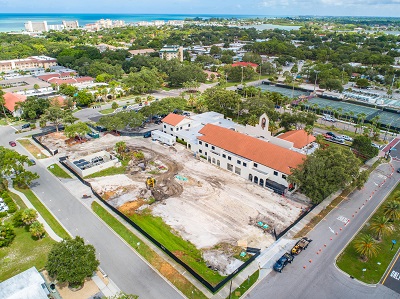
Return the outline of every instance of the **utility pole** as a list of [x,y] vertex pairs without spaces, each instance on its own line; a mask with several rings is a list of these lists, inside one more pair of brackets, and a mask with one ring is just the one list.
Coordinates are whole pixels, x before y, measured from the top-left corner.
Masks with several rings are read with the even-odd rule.
[[317,74],[321,72],[319,71],[314,70],[314,71],[316,74],[316,76],[314,84],[314,93],[316,90],[316,85],[318,76],[319,75]]
[[262,65],[262,60],[261,59],[260,67],[259,78],[259,82],[261,79]]
[[241,78],[241,84],[243,88],[243,80],[244,72],[243,74],[244,70],[243,65],[241,68],[242,73]]

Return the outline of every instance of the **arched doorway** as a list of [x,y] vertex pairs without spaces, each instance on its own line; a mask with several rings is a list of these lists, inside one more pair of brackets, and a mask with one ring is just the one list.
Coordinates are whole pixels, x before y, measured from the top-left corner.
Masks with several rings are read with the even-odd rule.
[[264,180],[262,179],[259,180],[259,185],[263,187],[264,187]]
[[253,181],[253,177],[252,174],[249,174],[249,180],[252,181]]
[[220,160],[217,160],[217,166],[220,166]]
[[258,184],[258,178],[256,175],[254,178],[254,183],[257,184]]

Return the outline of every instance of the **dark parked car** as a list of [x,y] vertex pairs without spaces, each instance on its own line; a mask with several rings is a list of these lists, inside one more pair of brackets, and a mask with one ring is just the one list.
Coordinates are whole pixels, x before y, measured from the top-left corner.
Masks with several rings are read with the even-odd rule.
[[397,173],[400,173],[400,168],[398,168],[397,171]]
[[289,263],[293,263],[292,262],[294,258],[291,254],[287,252],[274,264],[273,269],[278,272],[282,272],[283,268]]
[[25,123],[27,124],[23,124],[21,128],[24,129],[29,128],[30,127],[30,123]]
[[16,146],[16,142],[14,141],[9,141],[9,145],[12,147],[15,147]]
[[36,164],[35,160],[31,159],[29,159],[32,164],[32,165],[36,165]]

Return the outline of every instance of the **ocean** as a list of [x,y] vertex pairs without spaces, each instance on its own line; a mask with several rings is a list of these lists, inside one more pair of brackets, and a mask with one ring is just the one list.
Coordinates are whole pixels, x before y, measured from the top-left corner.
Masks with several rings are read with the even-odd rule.
[[143,21],[149,21],[162,20],[166,21],[171,20],[183,20],[187,18],[193,18],[197,17],[205,19],[208,19],[212,17],[223,18],[237,18],[241,19],[252,18],[263,18],[267,16],[245,15],[210,15],[202,14],[204,15],[176,14],[136,14],[138,15],[130,14],[64,14],[60,13],[54,14],[48,14],[10,13],[5,14],[0,12],[0,32],[20,31],[24,30],[24,23],[28,21],[47,21],[49,25],[61,24],[62,20],[77,20],[80,26],[84,26],[86,24],[93,23],[101,19],[122,20],[128,23]]

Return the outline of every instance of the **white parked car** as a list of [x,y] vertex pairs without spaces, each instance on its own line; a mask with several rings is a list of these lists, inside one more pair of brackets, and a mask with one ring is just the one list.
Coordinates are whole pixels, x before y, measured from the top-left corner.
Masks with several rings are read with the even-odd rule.
[[346,135],[343,135],[339,137],[347,141],[352,142],[353,140],[354,139]]

